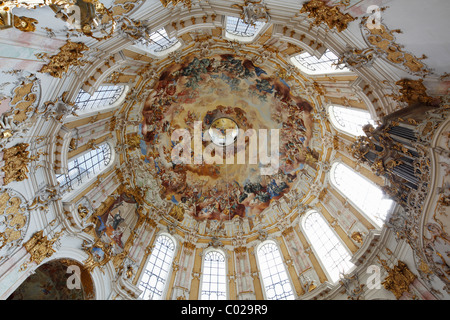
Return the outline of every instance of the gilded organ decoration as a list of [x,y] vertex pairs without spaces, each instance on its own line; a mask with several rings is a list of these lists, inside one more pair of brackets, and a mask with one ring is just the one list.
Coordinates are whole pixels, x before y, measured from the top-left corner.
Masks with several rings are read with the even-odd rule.
[[339,33],[347,29],[349,23],[356,19],[348,13],[342,13],[339,8],[340,5],[330,6],[326,5],[323,1],[319,0],[311,0],[303,4],[300,13],[308,13],[308,17],[314,19],[310,27],[314,26],[318,26],[324,22],[330,29],[336,28]]
[[68,39],[66,43],[61,47],[59,53],[50,57],[46,53],[40,54],[40,58],[48,58],[50,61],[45,65],[41,68],[39,72],[48,73],[52,76],[58,78],[62,78],[63,74],[67,72],[71,66],[83,66],[86,62],[80,60],[84,57],[83,51],[89,50],[88,46],[81,42],[73,42]]

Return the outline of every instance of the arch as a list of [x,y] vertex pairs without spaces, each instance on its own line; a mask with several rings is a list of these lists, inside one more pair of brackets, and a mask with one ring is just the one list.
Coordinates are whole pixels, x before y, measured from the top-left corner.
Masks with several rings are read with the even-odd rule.
[[337,190],[347,199],[366,217],[371,221],[375,222],[375,225],[381,228],[383,225],[388,214],[392,210],[394,203],[391,199],[385,198],[383,191],[376,185],[368,179],[355,171],[345,164],[341,162],[334,162],[330,171],[330,180],[333,187]]
[[347,72],[351,72],[351,70],[341,64],[338,64],[339,58],[331,50],[327,49],[320,58],[318,58],[306,51],[292,57],[291,62],[304,73],[310,75],[319,75],[339,73]]
[[334,282],[338,281],[341,273],[347,273],[355,266],[351,262],[351,253],[327,222],[318,211],[312,210],[304,216],[301,226],[306,236],[321,264],[328,275],[330,280]]
[[337,105],[331,105],[328,107],[328,111],[330,118],[330,120],[334,128],[346,134],[353,136],[361,136],[365,135],[362,127],[367,124],[371,124],[372,126],[376,127],[375,121],[372,119],[371,115],[368,111],[354,108],[341,106]]
[[90,300],[95,299],[94,284],[90,273],[86,270],[82,264],[75,260],[69,259],[55,259],[41,265],[8,297],[8,300]]
[[161,300],[164,296],[167,290],[167,281],[169,278],[171,267],[175,253],[176,246],[176,242],[170,235],[163,233],[157,237],[151,254],[147,262],[147,264],[141,276],[139,283],[139,288],[142,292],[138,299],[149,300]]
[[227,284],[227,271],[226,254],[220,250],[214,249],[210,249],[205,252],[203,256],[202,269],[200,300],[226,300],[228,295]]
[[113,154],[113,149],[109,143],[103,143],[97,147],[88,151],[69,161],[68,166],[68,172],[66,173],[57,175],[56,178],[62,188],[66,188],[70,190],[74,190],[78,188],[82,185],[91,180],[100,173],[104,171],[112,162]]
[[291,300],[295,299],[294,291],[283,261],[280,250],[276,242],[270,240],[266,240],[257,247],[258,264],[262,282],[263,282],[264,293],[267,300]]

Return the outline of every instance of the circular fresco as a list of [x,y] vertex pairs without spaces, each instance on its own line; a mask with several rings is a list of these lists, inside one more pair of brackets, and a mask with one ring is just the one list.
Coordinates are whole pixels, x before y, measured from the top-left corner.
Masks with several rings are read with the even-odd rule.
[[197,220],[213,219],[228,220],[236,216],[245,217],[256,217],[275,199],[282,197],[295,183],[299,172],[305,169],[306,165],[315,166],[318,158],[318,153],[310,148],[313,127],[311,103],[292,94],[289,86],[284,80],[255,65],[249,60],[231,55],[218,55],[208,58],[200,59],[190,56],[181,63],[173,64],[163,71],[146,101],[142,113],[143,119],[140,128],[142,155],[146,162],[153,166],[160,180],[160,191],[162,198],[174,203]]

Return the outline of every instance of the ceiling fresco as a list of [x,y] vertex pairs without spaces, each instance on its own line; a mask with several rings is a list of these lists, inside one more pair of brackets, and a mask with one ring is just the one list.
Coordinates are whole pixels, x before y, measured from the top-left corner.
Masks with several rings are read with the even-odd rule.
[[[190,55],[180,63],[173,63],[161,73],[144,105],[140,130],[142,158],[156,170],[160,181],[161,198],[173,202],[197,220],[213,219],[228,220],[236,216],[245,217],[255,217],[270,205],[271,201],[282,197],[296,182],[298,173],[308,165],[315,167],[319,154],[310,148],[313,128],[312,105],[301,97],[292,94],[289,86],[284,80],[244,58],[226,54],[200,59]],[[174,141],[173,132],[182,128],[191,136],[189,161],[180,164],[172,156],[172,150],[184,140]],[[253,141],[258,141],[259,153],[263,145],[267,147],[265,154],[269,157],[276,155],[279,159],[271,174],[262,174],[261,168],[266,164],[258,153],[258,159],[250,157]],[[202,130],[200,161],[196,152],[195,133],[196,127]],[[205,155],[216,158],[215,164],[204,161]],[[227,141],[228,147],[218,148],[220,138]],[[265,133],[268,142],[260,145]],[[232,133],[232,140],[227,140],[227,131]],[[217,129],[216,135],[210,133]]]

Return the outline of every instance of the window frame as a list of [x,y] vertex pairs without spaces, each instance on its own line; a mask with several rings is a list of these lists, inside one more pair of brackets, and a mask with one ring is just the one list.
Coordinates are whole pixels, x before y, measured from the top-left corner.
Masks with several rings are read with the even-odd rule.
[[[284,257],[279,244],[275,240],[269,239],[262,242],[256,246],[255,251],[255,256],[257,264],[260,282],[263,295],[265,300],[268,300],[267,296],[266,287],[263,277],[262,272],[262,268],[260,259],[259,254],[259,250],[265,245],[269,243],[275,245],[277,249],[281,259],[281,263],[287,276],[287,280],[288,280],[292,291],[292,295],[293,299],[291,300],[297,300],[297,293],[290,274],[284,259]],[[279,300],[272,300],[275,301],[281,301]],[[284,299],[284,301],[289,299]]]
[[327,277],[333,284],[337,283],[340,279],[333,280],[333,278],[328,267],[325,264],[322,257],[317,251],[316,247],[309,236],[306,227],[305,229],[305,224],[307,219],[311,214],[316,213],[322,218],[324,222],[332,233],[347,252],[350,258],[348,262],[353,265],[353,266],[348,269],[345,274],[349,274],[356,268],[355,264],[351,262],[353,255],[352,253],[345,243],[340,237],[339,235],[329,223],[320,211],[314,209],[306,212],[302,218],[300,222],[300,228],[306,239],[308,243],[310,248],[313,252],[322,269],[325,273]]
[[[361,174],[357,172],[345,163],[341,161],[334,161],[331,166],[329,173],[329,178],[331,186],[347,201],[376,228],[381,231],[386,222],[380,225],[376,221],[376,219],[371,216],[372,215],[367,213],[361,208],[341,190],[335,181],[334,174],[333,174],[336,167],[339,164],[343,165],[352,171],[356,174],[360,176],[376,188],[380,189],[382,193],[381,188],[368,178]],[[392,199],[386,198],[392,202],[391,206],[389,210],[386,214],[386,218],[392,213],[395,208],[396,203]]]
[[[349,107],[337,104],[331,104],[326,107],[327,113],[330,119],[330,121],[334,129],[343,134],[348,136],[355,137],[355,138],[359,136],[346,130],[340,125],[338,120],[337,120],[334,112],[334,108],[338,108],[347,109],[353,111],[366,113],[369,115],[372,122],[367,122],[370,123],[375,127],[376,127],[376,120],[373,119],[372,115],[369,111],[369,110],[364,109],[360,109],[352,107]],[[365,135],[363,131],[362,133],[364,135]]]
[[229,284],[228,269],[228,265],[227,254],[223,250],[215,248],[208,248],[202,253],[201,274],[199,283],[199,287],[198,300],[205,301],[221,301],[219,300],[203,300],[202,297],[204,278],[205,272],[204,274],[205,266],[205,259],[206,255],[212,252],[217,252],[223,255],[224,259],[225,273],[225,299],[223,300],[229,300]]
[[[152,255],[154,251],[154,247],[158,239],[162,236],[169,238],[172,242],[174,246],[173,253],[171,260],[169,269],[167,273],[167,279],[165,279],[164,288],[162,291],[161,299],[157,299],[160,300],[167,300],[165,299],[169,290],[169,286],[171,278],[173,271],[173,263],[177,254],[178,248],[178,244],[176,239],[171,235],[165,232],[161,232],[159,233],[158,233],[153,244],[153,248],[151,253],[147,257],[145,265],[140,274],[139,279],[137,283],[137,287],[140,291],[140,285],[147,269],[147,266]],[[145,300],[141,298],[140,297],[139,295],[139,300]],[[141,294],[145,292],[143,290]],[[149,300],[153,300],[155,299],[151,299]]]

